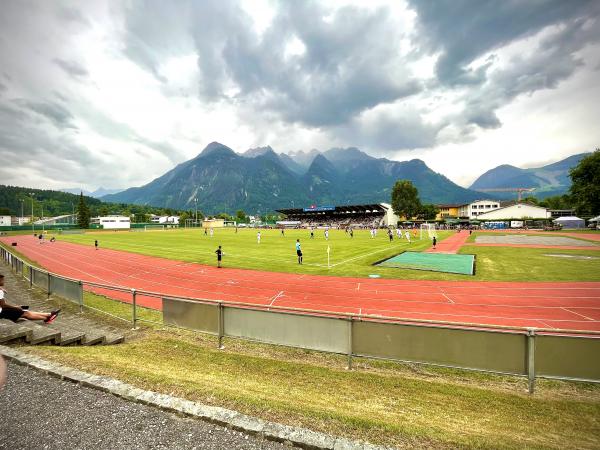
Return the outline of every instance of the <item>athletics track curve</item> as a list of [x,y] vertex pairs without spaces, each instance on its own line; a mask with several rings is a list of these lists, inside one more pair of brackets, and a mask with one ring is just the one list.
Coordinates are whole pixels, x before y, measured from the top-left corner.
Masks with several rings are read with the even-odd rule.
[[[92,247],[59,241],[40,244],[31,235],[0,239],[6,245],[17,241],[18,251],[50,272],[89,282],[113,285],[176,296],[269,306],[290,307],[322,311],[377,315],[397,318],[508,326],[600,331],[600,282],[509,282],[431,281],[389,279],[351,278],[266,272],[215,267],[107,249],[96,250]],[[112,297],[130,301],[128,294],[94,288],[85,288]],[[138,297],[138,304],[159,309],[161,304],[159,299]]]

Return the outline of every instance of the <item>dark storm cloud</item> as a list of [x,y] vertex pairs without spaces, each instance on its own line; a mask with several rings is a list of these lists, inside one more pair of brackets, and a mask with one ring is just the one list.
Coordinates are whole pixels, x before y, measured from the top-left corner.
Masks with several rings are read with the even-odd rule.
[[411,149],[432,147],[436,144],[438,132],[446,125],[440,124],[435,125],[426,123],[415,110],[400,114],[396,113],[381,113],[367,122],[356,120],[347,125],[339,127],[334,130],[335,135],[343,138],[344,142],[351,142],[358,146],[379,154],[383,154],[401,149]]
[[442,51],[436,65],[436,74],[441,83],[452,85],[457,84],[477,84],[485,81],[485,68],[472,70],[465,67],[481,55],[521,38],[535,34],[546,26],[565,23],[578,18],[596,16],[598,12],[598,2],[594,0],[543,0],[531,1],[509,0],[505,1],[489,0],[408,0],[412,7],[418,14],[418,34],[414,41],[429,52]]
[[74,61],[68,61],[60,58],[56,58],[52,60],[57,66],[61,68],[64,72],[73,77],[76,78],[84,77],[88,75],[88,71],[78,63]]
[[[204,100],[217,101],[226,98],[232,85],[237,89],[235,100],[258,110],[273,113],[286,122],[296,122],[315,127],[344,123],[361,112],[382,103],[389,103],[421,91],[421,84],[399,66],[398,45],[401,34],[386,8],[368,11],[350,7],[341,8],[328,18],[330,11],[314,2],[280,2],[273,21],[263,35],[256,35],[250,17],[234,2],[205,1],[179,4],[179,16],[173,18],[174,9],[164,12],[165,2],[146,2],[143,9],[137,6],[128,13],[127,52],[135,61],[156,73],[161,52],[180,52],[184,38],[181,30],[191,33],[201,78],[199,93]],[[304,45],[305,53],[298,55],[286,55],[286,46],[295,38]],[[172,25],[175,29],[170,39],[156,44],[160,36]],[[167,17],[157,24],[157,17]]]
[[476,124],[483,128],[499,128],[501,124],[494,111],[507,104],[521,94],[530,94],[539,90],[556,88],[560,82],[565,80],[574,74],[584,63],[577,53],[589,44],[600,42],[600,28],[598,22],[592,23],[588,17],[571,21],[559,31],[541,40],[538,46],[532,50],[530,55],[524,56],[519,55],[514,57],[507,66],[491,73],[488,80],[484,83],[480,89],[469,92],[465,110],[465,117],[467,122]]

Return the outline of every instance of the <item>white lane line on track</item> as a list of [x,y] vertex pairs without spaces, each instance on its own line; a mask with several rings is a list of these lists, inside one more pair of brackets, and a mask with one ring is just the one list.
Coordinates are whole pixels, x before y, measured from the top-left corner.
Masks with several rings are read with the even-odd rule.
[[359,291],[360,289],[361,282],[360,284],[360,281],[357,285],[357,286],[356,290]]
[[440,293],[447,299],[449,303],[454,304],[456,303],[448,296],[448,295],[443,292]]
[[269,305],[269,307],[273,306],[274,302],[279,298],[284,296],[284,291],[280,291],[279,293],[274,296],[273,297]]
[[578,313],[574,311],[572,311],[568,308],[566,307],[562,307],[560,308],[566,311],[577,315],[586,319],[587,320],[591,321],[595,321],[595,320],[582,314]]
[[539,322],[543,325],[548,328],[556,329],[557,328],[543,321],[538,319],[538,323]]

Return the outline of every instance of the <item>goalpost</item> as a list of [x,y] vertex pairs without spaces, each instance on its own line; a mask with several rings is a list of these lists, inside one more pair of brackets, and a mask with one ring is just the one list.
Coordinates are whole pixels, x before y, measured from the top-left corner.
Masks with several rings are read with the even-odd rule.
[[423,235],[425,230],[427,233],[428,238],[431,239],[434,237],[438,238],[437,237],[437,231],[434,224],[425,223],[420,225],[420,239],[423,239]]
[[145,225],[144,230],[147,231],[164,231],[166,228],[166,226],[164,225]]

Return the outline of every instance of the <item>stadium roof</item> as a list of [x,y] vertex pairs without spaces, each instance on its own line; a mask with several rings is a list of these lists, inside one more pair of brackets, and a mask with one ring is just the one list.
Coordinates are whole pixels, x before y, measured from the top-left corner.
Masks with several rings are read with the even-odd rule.
[[335,215],[342,214],[355,214],[374,213],[383,214],[388,210],[380,204],[362,204],[360,205],[343,205],[332,207],[334,209],[329,209],[331,207],[326,207],[327,209],[321,209],[324,207],[280,209],[276,211],[289,216],[298,216],[305,215],[307,216],[325,214],[331,214]]

